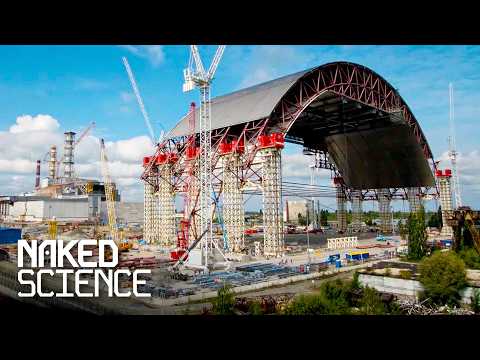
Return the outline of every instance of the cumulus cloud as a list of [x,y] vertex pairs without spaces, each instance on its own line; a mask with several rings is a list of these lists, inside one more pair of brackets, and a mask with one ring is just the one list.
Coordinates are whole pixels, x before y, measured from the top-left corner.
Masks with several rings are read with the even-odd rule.
[[[22,115],[17,118],[14,124],[8,127],[9,131],[0,131],[0,194],[15,194],[32,191],[34,183],[34,177],[37,159],[43,160],[51,145],[56,145],[58,159],[62,158],[64,136],[58,120],[49,115]],[[117,182],[123,199],[127,201],[141,201],[143,196],[143,188],[139,178],[142,171],[142,158],[154,150],[150,140],[147,136],[139,136],[127,139],[106,142],[106,149],[109,160],[109,168],[113,181]],[[100,151],[100,139],[91,134],[83,139],[76,148],[74,157],[76,173],[78,177],[97,179],[101,180]],[[42,177],[47,176],[47,163],[42,163]]]
[[149,46],[143,45],[141,46],[125,45],[120,46],[128,51],[132,54],[141,58],[145,58],[150,62],[152,66],[156,67],[163,63],[165,59],[165,56],[163,46],[157,45],[147,45]]
[[20,133],[36,131],[54,131],[58,129],[59,125],[58,121],[49,115],[44,115],[40,114],[36,116],[26,115],[17,117],[16,124],[11,126],[9,131],[12,133]]

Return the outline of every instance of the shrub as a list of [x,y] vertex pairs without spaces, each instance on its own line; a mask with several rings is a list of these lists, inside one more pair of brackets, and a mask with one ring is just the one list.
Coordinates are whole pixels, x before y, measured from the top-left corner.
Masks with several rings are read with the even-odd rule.
[[476,251],[475,249],[471,248],[466,248],[468,249],[461,250],[458,254],[468,268],[475,269],[480,269],[480,256]]
[[471,298],[471,302],[470,306],[472,311],[476,314],[480,314],[480,291],[477,289],[475,289]]
[[233,314],[233,310],[235,302],[234,294],[232,290],[232,285],[226,284],[219,289],[217,297],[213,300],[212,304],[213,306],[212,310],[215,315],[229,315]]
[[461,297],[460,292],[466,285],[466,274],[464,262],[453,252],[435,252],[429,257],[422,260],[419,265],[420,275],[419,279],[425,290],[425,297],[430,298],[433,303],[444,305],[457,305]]
[[295,299],[285,308],[284,313],[286,315],[320,315],[328,313],[327,310],[327,306],[323,298],[319,295],[302,295]]
[[379,315],[386,314],[386,308],[380,297],[380,296],[376,290],[367,286],[363,290],[363,294],[359,302],[360,313],[366,315]]
[[252,301],[250,305],[249,306],[249,313],[252,315],[263,315],[263,311],[261,305],[259,301]]
[[406,269],[407,270],[400,270],[399,274],[402,279],[411,279],[412,275],[412,272],[410,270]]
[[387,276],[391,276],[391,269],[390,268],[386,268],[385,270],[385,274],[384,272],[385,276],[389,277]]

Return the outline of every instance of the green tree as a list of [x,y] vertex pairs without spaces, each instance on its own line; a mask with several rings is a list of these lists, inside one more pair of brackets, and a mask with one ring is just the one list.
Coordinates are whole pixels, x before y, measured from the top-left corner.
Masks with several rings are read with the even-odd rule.
[[434,212],[430,217],[428,221],[428,227],[439,228],[441,227],[441,215],[440,213],[440,218],[438,212]]
[[226,284],[219,289],[218,290],[217,297],[213,300],[212,304],[213,306],[212,310],[215,315],[232,315],[235,302],[234,294],[232,290],[232,285]]
[[321,210],[320,215],[320,224],[323,226],[327,226],[328,224],[328,218],[329,214],[328,210]]
[[411,260],[420,260],[426,255],[427,247],[426,241],[427,237],[425,222],[425,212],[423,206],[421,206],[419,211],[415,213],[411,213],[407,221],[408,237],[408,258]]
[[460,292],[467,284],[465,266],[464,262],[459,258],[457,254],[451,251],[445,252],[436,251],[431,256],[422,260],[419,266],[420,275],[419,279],[425,290],[423,295],[427,298],[430,298],[433,303],[444,305],[453,305],[458,304],[461,297]]
[[458,252],[458,254],[460,257],[464,262],[467,267],[467,268],[480,270],[480,256],[476,251],[474,248],[466,248],[468,249],[463,249]]
[[359,302],[360,314],[367,315],[380,315],[385,314],[387,309],[382,301],[378,292],[374,289],[367,286],[363,289],[363,293],[361,298]]
[[299,225],[304,226],[308,225],[307,224],[306,218],[300,213],[298,213],[298,221]]

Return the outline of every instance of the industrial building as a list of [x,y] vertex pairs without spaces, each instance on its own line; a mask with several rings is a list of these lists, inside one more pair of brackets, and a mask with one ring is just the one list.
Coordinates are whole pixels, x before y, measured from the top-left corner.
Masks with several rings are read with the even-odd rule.
[[[74,148],[90,131],[94,124],[93,122],[75,141],[75,132],[65,132],[65,137],[63,155],[61,159],[57,160],[57,145],[52,145],[49,152],[44,157],[43,162],[48,164],[48,176],[41,179],[41,166],[42,160],[37,160],[35,179],[35,187],[33,191],[22,195],[6,196],[0,196],[0,219],[6,222],[43,222],[54,218],[58,221],[69,222],[99,222],[105,217],[103,212],[105,199],[105,187],[103,183],[97,180],[79,178],[75,175],[74,158]],[[115,189],[115,201],[120,202],[119,192]]]

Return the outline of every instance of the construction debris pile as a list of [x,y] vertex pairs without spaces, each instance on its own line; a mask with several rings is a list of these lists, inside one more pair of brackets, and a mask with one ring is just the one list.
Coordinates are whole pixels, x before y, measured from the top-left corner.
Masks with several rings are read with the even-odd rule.
[[474,315],[473,311],[463,308],[444,306],[436,306],[428,303],[429,298],[419,302],[412,300],[407,299],[398,301],[400,308],[405,314],[412,315],[443,315],[447,314],[454,315]]

